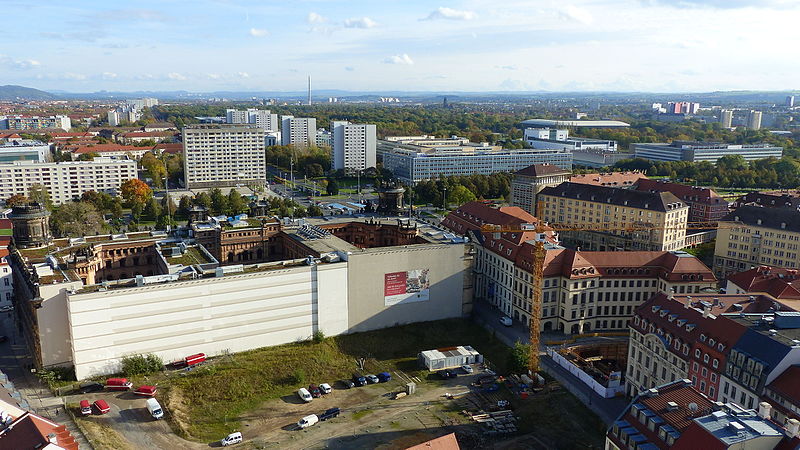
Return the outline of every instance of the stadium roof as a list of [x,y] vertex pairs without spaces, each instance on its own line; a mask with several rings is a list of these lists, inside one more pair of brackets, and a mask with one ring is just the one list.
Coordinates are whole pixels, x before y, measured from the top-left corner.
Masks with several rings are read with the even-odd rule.
[[606,128],[627,127],[631,126],[629,124],[621,121],[611,120],[560,120],[538,119],[529,119],[521,122],[522,125],[526,127],[573,127],[596,128]]

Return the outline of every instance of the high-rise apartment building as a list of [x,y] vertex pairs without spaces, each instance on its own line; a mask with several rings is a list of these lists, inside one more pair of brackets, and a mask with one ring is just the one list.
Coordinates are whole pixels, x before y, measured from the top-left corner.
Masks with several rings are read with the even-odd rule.
[[152,107],[158,105],[158,99],[154,98],[143,98],[139,99],[130,99],[125,102],[132,108],[141,110],[146,107]]
[[376,166],[376,126],[372,124],[352,124],[346,121],[332,121],[331,125],[332,141],[332,165],[335,170],[343,169],[350,172],[363,170]]
[[748,115],[747,120],[747,128],[750,129],[757,130],[761,128],[762,116],[762,112],[760,111],[751,110]]
[[792,108],[790,107],[794,107],[795,100],[795,96],[791,95],[790,95],[786,97],[786,106]]
[[91,161],[60,162],[42,163],[31,161],[22,161],[0,164],[0,198],[5,199],[16,194],[27,196],[31,186],[35,184],[41,185],[46,188],[54,204],[60,204],[79,199],[84,192],[91,190],[116,195],[122,183],[130,179],[137,178],[137,165],[135,161],[124,158],[98,157]]
[[251,108],[243,111],[241,110],[230,109],[226,110],[226,123],[231,124],[253,124],[267,131],[278,131],[279,127],[277,114],[273,114],[270,110],[261,110]]
[[720,113],[720,122],[722,127],[725,128],[732,128],[733,111],[729,110],[721,110]]
[[254,124],[242,124],[240,125],[190,125],[183,129],[183,141],[186,184],[188,188],[221,186],[229,186],[252,183],[264,184],[266,177],[265,131]]
[[316,144],[316,138],[317,130],[315,118],[297,118],[293,116],[281,116],[281,145],[293,145],[299,147],[303,147]]

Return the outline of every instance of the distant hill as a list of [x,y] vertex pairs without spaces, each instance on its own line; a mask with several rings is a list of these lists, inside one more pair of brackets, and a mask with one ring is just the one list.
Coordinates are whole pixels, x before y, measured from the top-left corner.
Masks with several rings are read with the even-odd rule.
[[57,96],[48,92],[42,91],[37,89],[13,85],[0,86],[0,99],[5,101],[22,99],[27,100],[47,100],[56,99]]

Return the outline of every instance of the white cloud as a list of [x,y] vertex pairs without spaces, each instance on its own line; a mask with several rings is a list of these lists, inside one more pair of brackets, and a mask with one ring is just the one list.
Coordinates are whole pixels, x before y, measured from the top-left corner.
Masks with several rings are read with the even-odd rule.
[[176,72],[172,72],[167,75],[167,78],[171,80],[182,81],[186,80],[188,78],[187,77],[181,74]]
[[410,57],[409,55],[404,53],[404,54],[392,56],[383,60],[384,63],[390,64],[409,65],[413,65],[414,61]]
[[347,28],[359,28],[364,29],[373,28],[379,25],[375,21],[368,17],[362,17],[360,18],[349,18],[344,21],[344,26]]
[[4,66],[16,70],[28,70],[41,65],[39,61],[30,59],[18,60],[4,55],[0,55],[0,67]]
[[310,24],[321,24],[327,22],[327,18],[315,12],[310,12],[307,17],[307,22]]
[[83,74],[67,72],[68,73],[64,73],[62,77],[65,79],[70,80],[84,80],[88,77],[87,76]]
[[103,72],[102,75],[101,75],[104,80],[110,80],[115,79],[119,76],[115,73],[111,72]]
[[558,12],[559,16],[564,20],[577,22],[584,25],[590,25],[594,20],[591,14],[588,10],[571,5],[568,5],[562,9]]
[[269,31],[265,29],[256,28],[252,28],[249,30],[249,34],[254,37],[264,37],[268,35]]
[[206,76],[210,79],[211,79],[215,80],[220,79],[220,75],[215,73],[210,73]]
[[499,66],[495,66],[495,68],[505,70],[518,70],[517,66],[513,65],[501,65]]
[[355,71],[355,68],[351,66],[346,66],[344,69],[347,71]]
[[241,78],[248,78],[250,77],[249,73],[245,72],[237,72],[237,75]]
[[478,17],[477,12],[466,10],[460,10],[444,7],[440,7],[431,12],[427,17],[421,20],[434,20],[438,19],[451,20],[460,20],[464,21],[468,20],[472,20]]

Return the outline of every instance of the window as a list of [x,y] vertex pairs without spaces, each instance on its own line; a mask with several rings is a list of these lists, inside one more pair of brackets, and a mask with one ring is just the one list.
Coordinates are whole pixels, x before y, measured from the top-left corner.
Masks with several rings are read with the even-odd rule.
[[695,352],[695,356],[696,358],[700,358],[701,354],[701,353],[700,349],[696,349]]
[[718,364],[718,359],[715,358],[712,363],[713,368],[718,368],[719,362]]

